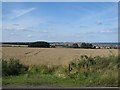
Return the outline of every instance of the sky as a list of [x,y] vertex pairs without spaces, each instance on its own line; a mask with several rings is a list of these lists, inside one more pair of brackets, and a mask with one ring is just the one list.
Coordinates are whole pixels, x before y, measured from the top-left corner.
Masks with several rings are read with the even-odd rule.
[[118,40],[118,3],[116,2],[65,2],[3,2],[2,5],[2,41],[5,42],[25,42],[38,41],[59,42],[117,42]]

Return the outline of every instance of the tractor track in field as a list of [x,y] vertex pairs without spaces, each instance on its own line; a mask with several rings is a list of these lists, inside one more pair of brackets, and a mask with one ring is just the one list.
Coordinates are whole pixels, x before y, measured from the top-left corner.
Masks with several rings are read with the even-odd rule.
[[40,53],[41,52],[45,51],[43,49],[42,51],[41,50],[37,51],[32,51],[26,52],[24,55],[20,56],[24,58],[25,57],[29,57],[34,56]]

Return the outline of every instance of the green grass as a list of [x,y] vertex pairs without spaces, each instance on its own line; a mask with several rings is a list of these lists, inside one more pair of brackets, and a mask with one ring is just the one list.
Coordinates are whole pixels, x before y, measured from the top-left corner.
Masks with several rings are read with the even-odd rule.
[[21,84],[28,85],[42,85],[59,86],[79,86],[79,87],[83,86],[87,87],[85,86],[118,86],[118,69],[119,69],[118,65],[120,65],[119,62],[118,58],[117,56],[101,57],[89,57],[85,55],[82,55],[80,59],[74,60],[67,66],[58,66],[48,67],[44,65],[34,66],[29,66],[28,70],[27,71],[16,76],[16,75],[3,76],[3,85],[23,85]]
[[15,85],[19,84],[34,85],[52,85],[50,86],[54,85],[61,86],[62,85],[63,87],[65,83],[65,86],[77,85],[74,83],[76,81],[73,79],[61,78],[51,75],[38,75],[40,74],[37,75],[33,74],[35,75],[31,75],[30,77],[25,77],[24,75],[16,76],[15,76],[4,78],[3,84],[5,85],[8,84],[17,84]]
[[13,76],[4,77],[3,80],[3,85],[23,85],[21,84],[28,85],[44,85],[59,86],[117,86],[117,79],[113,77],[108,76],[104,77],[101,77],[101,75],[95,74],[94,73],[86,77],[84,74],[79,74],[79,78],[68,78],[70,77],[65,78],[57,77],[53,75],[47,75],[49,74],[43,75],[37,74],[33,74],[28,77],[26,77],[26,75]]

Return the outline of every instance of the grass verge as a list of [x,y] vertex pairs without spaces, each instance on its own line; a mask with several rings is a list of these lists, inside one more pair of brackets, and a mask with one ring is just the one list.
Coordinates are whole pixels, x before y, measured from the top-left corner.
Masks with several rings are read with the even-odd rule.
[[[3,85],[23,85],[21,84],[28,85],[40,85],[57,86],[76,86],[80,87],[87,86],[94,86],[92,87],[103,86],[101,87],[108,86],[113,87],[118,86],[118,77],[119,61],[117,56],[101,57],[89,57],[85,55],[82,55],[80,59],[74,60],[67,65],[69,66],[55,66],[49,67],[44,65],[34,66],[30,66],[24,69],[23,69],[24,65],[19,64],[19,62],[17,62],[17,65],[23,66],[18,68],[22,68],[22,71],[21,69],[17,69],[17,74],[12,70],[10,72],[10,68],[9,70],[10,74],[8,74],[7,73],[7,67],[6,65],[2,65],[5,66],[3,70],[6,70],[3,74]],[[13,66],[14,66],[13,68],[16,68],[17,66],[15,67],[16,63],[14,63]],[[8,64],[13,64],[8,62],[7,64],[9,66]],[[12,74],[11,75],[12,71],[14,72],[14,74]],[[12,68],[11,66],[11,70]],[[20,70],[20,74],[19,72]],[[22,72],[23,71],[23,74]]]

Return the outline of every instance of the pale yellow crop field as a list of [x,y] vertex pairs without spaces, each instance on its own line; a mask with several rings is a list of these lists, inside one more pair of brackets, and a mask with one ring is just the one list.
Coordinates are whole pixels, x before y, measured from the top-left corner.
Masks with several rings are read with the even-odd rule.
[[69,63],[70,61],[76,59],[74,58],[78,58],[82,55],[95,56],[107,56],[111,54],[118,55],[118,50],[116,49],[81,49],[65,48],[35,48],[19,47],[2,47],[2,58],[8,59],[11,58],[16,58],[20,59],[21,62],[28,65],[37,65],[41,64],[50,65],[64,65]]

